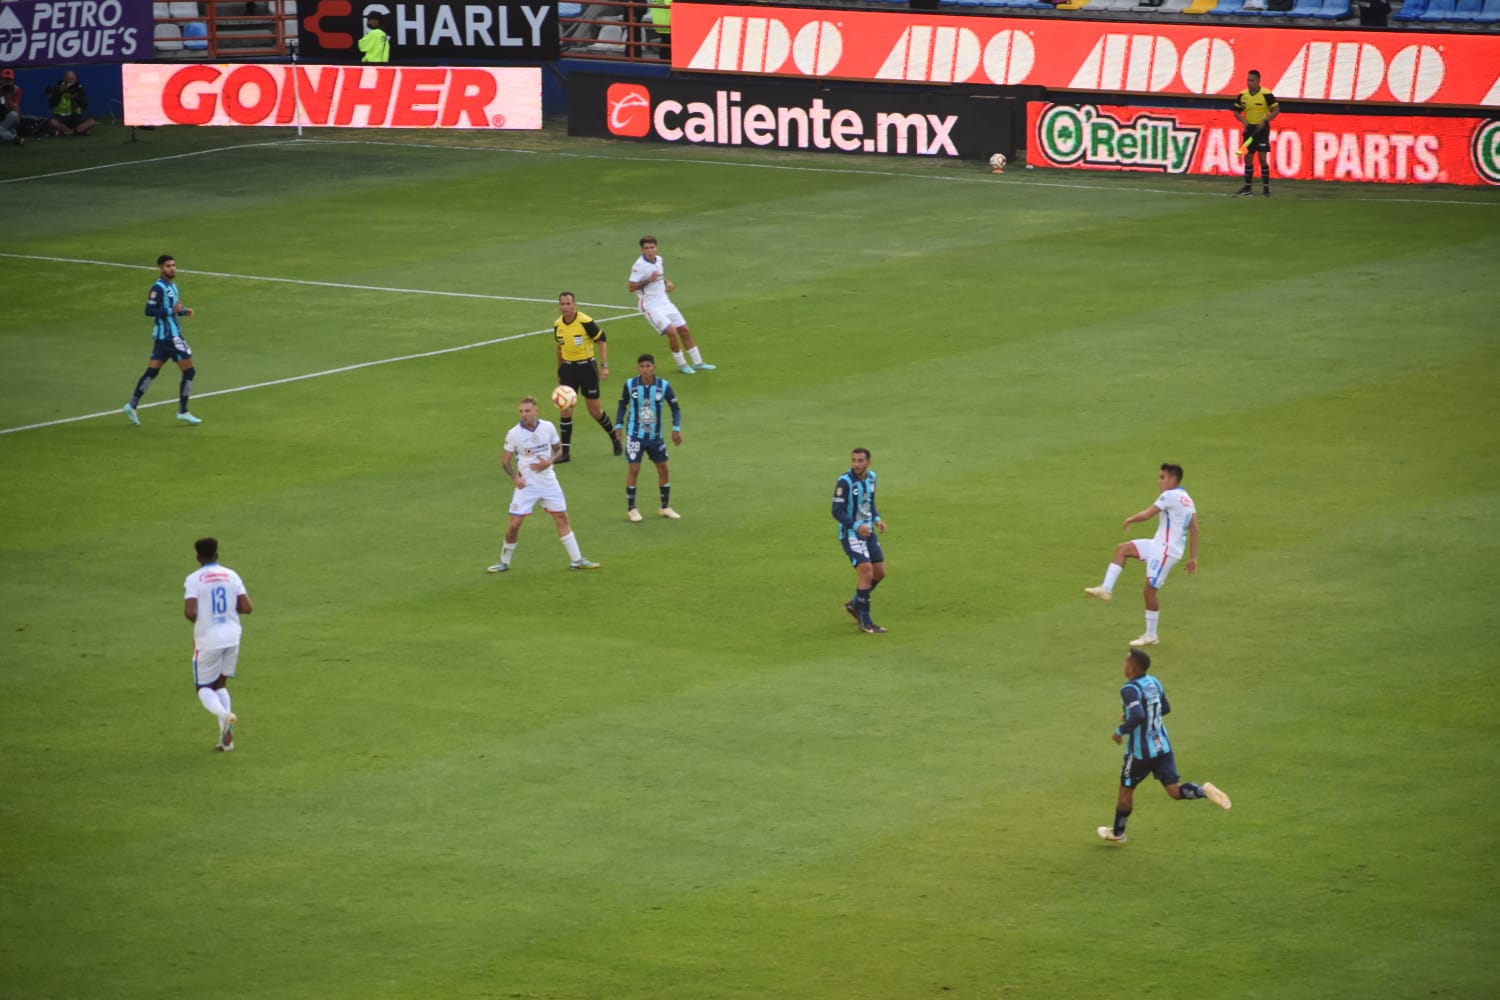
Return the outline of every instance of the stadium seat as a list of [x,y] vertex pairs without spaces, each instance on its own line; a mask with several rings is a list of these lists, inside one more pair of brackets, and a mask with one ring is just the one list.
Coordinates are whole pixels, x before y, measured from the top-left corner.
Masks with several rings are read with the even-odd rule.
[[206,50],[208,46],[207,38],[208,34],[206,22],[193,21],[182,24],[183,47],[188,50]]
[[1243,9],[1244,0],[1219,0],[1219,3],[1211,10],[1204,12],[1216,16],[1237,16],[1241,14]]
[[1448,20],[1454,9],[1454,0],[1429,0],[1425,9],[1416,19],[1425,22],[1440,22]]
[[174,19],[193,19],[201,17],[197,2],[169,2],[168,6],[170,11],[170,17]]
[[1064,0],[1064,2],[1057,4],[1055,10],[1077,10],[1092,6],[1091,0]]
[[1450,22],[1465,23],[1472,22],[1482,9],[1482,0],[1457,0],[1454,7],[1454,12],[1446,19]]
[[577,17],[581,16],[584,6],[580,3],[560,3],[558,7],[559,17]]
[[153,20],[158,21],[167,19],[172,16],[170,10],[171,4],[166,2],[155,2],[153,5]]
[[1325,0],[1296,0],[1292,9],[1286,12],[1286,16],[1299,19],[1316,17],[1318,13],[1323,7]]
[[156,52],[179,52],[183,47],[180,27],[176,23],[167,22],[154,24],[154,47]]
[[1401,6],[1390,18],[1391,20],[1404,21],[1415,21],[1425,12],[1427,5],[1427,0],[1404,0]]
[[1199,15],[1213,12],[1218,4],[1218,0],[1193,0],[1193,3],[1182,13],[1190,15]]
[[1349,18],[1352,13],[1352,6],[1350,0],[1325,0],[1322,7],[1313,16],[1320,19],[1337,20]]
[[1486,0],[1479,14],[1474,17],[1474,23],[1486,25],[1500,23],[1500,0]]

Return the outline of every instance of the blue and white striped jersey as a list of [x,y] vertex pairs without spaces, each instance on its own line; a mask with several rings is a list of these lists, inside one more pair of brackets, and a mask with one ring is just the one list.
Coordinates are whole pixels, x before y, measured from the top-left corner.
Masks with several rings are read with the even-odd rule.
[[1127,682],[1120,690],[1125,719],[1119,727],[1128,753],[1138,760],[1150,760],[1171,752],[1171,746],[1163,720],[1170,711],[1170,706],[1161,683],[1153,676],[1147,674]]
[[872,525],[879,517],[875,502],[876,472],[867,468],[864,477],[858,479],[850,469],[837,480],[832,506],[832,514],[839,523],[839,539],[844,540],[856,536],[860,525]]
[[157,341],[171,340],[182,335],[177,315],[177,310],[179,303],[179,293],[175,282],[169,282],[160,278],[151,286],[144,312],[146,316],[154,318],[153,338]]
[[627,437],[643,440],[663,440],[665,430],[663,408],[669,406],[671,413],[671,431],[681,431],[681,408],[674,391],[667,380],[656,376],[650,384],[643,383],[641,376],[634,376],[626,381],[618,404],[615,422],[617,427],[623,427]]

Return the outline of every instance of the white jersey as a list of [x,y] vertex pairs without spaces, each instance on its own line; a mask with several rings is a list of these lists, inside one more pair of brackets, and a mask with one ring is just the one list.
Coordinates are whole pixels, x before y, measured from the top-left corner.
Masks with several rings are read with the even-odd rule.
[[1182,488],[1178,487],[1163,492],[1153,504],[1160,512],[1154,542],[1170,558],[1180,560],[1183,556],[1187,540],[1189,526],[1195,515],[1195,510],[1192,499]]
[[637,293],[639,306],[643,312],[654,309],[659,310],[672,306],[667,292],[664,259],[659,253],[654,261],[647,261],[644,256],[639,257],[632,268],[629,280],[632,284],[646,280],[659,270],[661,277],[641,287]]
[[539,459],[552,459],[552,445],[561,445],[561,439],[555,427],[551,422],[539,419],[536,428],[529,430],[519,423],[508,431],[504,445],[504,451],[516,456],[516,466],[527,487],[542,487],[558,485],[554,469],[550,464],[540,472],[531,467]]
[[195,648],[205,650],[231,648],[239,645],[242,631],[239,613],[237,609],[239,596],[247,593],[242,581],[236,572],[215,562],[203,566],[185,579],[185,599],[197,599],[197,616],[194,627]]

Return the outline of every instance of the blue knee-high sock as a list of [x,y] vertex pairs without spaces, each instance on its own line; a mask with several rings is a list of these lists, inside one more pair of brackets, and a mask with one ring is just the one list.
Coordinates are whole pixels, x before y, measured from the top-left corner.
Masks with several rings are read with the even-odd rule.
[[637,487],[632,485],[626,488],[628,504],[628,509],[635,509],[637,504],[636,498],[637,496]]
[[1199,799],[1205,797],[1201,787],[1192,783],[1184,782],[1179,786],[1180,794],[1182,799]]
[[665,508],[670,507],[670,495],[671,485],[668,483],[660,486],[659,492],[660,494],[660,507]]
[[196,371],[195,367],[191,367],[183,371],[179,393],[179,413],[187,413],[189,409],[189,400]]
[[143,396],[148,390],[152,382],[160,372],[160,369],[152,368],[148,368],[140,378],[137,383],[131,401],[131,406],[136,407]]
[[871,623],[870,607],[871,603],[871,589],[862,588],[857,590],[854,603],[862,623],[867,624]]
[[1133,810],[1120,811],[1116,809],[1113,827],[1113,832],[1118,836],[1125,834],[1126,824]]

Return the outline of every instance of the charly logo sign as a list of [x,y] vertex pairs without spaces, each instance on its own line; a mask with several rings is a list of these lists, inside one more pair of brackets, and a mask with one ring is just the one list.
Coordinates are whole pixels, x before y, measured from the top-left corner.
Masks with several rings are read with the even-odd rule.
[[1472,141],[1472,157],[1475,170],[1479,178],[1492,185],[1500,185],[1500,120],[1491,120],[1475,131]]
[[1047,158],[1060,165],[1080,164],[1157,170],[1174,174],[1185,174],[1191,165],[1201,134],[1201,129],[1183,127],[1170,115],[1139,114],[1128,122],[1123,122],[1089,105],[1079,107],[1054,105],[1043,113],[1038,130]]

